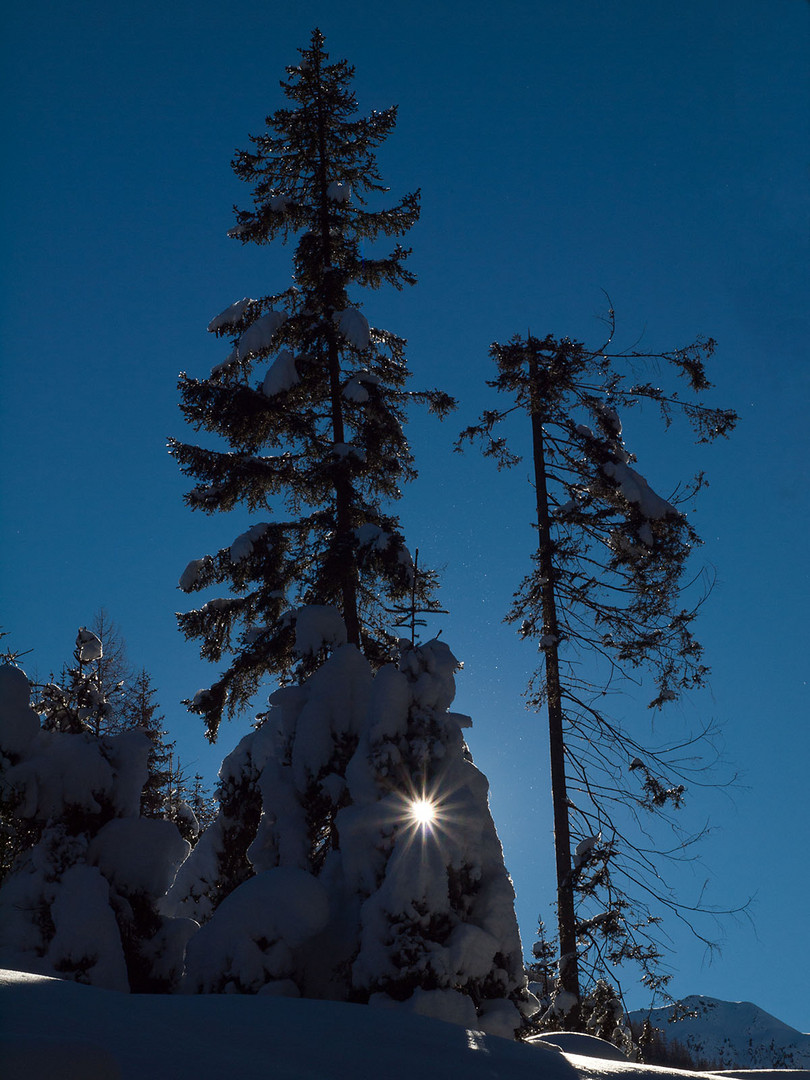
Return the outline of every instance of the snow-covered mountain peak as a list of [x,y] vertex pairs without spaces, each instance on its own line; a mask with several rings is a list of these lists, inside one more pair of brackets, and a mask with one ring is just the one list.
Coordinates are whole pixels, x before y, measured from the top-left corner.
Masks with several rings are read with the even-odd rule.
[[[669,1043],[676,1042],[687,1048],[695,1058],[724,1068],[788,1068],[801,1069],[810,1067],[810,1034],[804,1034],[749,1001],[729,1002],[701,995],[691,995],[678,1002],[676,1007],[663,1007],[648,1013],[651,1023]],[[644,1010],[629,1014],[631,1022],[641,1025],[648,1015]],[[681,1019],[674,1019],[685,1009],[688,1014]]]
[[698,1017],[723,1026],[729,1036],[735,1031],[744,1032],[749,1035],[753,1032],[773,1033],[780,1032],[786,1037],[801,1037],[802,1033],[749,1001],[730,1002],[702,995],[692,995],[683,999],[682,1004],[691,1012],[696,1012]]

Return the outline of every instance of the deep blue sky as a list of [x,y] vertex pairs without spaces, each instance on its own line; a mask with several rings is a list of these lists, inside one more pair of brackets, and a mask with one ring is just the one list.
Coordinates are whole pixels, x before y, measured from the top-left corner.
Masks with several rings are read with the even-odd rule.
[[[725,725],[725,753],[742,775],[732,797],[695,792],[689,813],[717,829],[704,848],[706,870],[678,881],[685,901],[709,878],[709,900],[730,906],[755,893],[755,931],[744,921],[726,923],[724,957],[703,967],[703,949],[674,927],[677,972],[672,991],[754,1001],[796,1027],[810,1031],[808,900],[808,511],[808,182],[810,178],[810,5],[803,0],[688,0],[678,3],[525,0],[271,5],[257,0],[113,3],[37,0],[6,13],[2,46],[5,172],[2,320],[2,585],[0,623],[40,677],[69,659],[77,628],[103,606],[123,630],[132,663],[149,668],[185,762],[211,776],[251,719],[227,725],[212,750],[179,702],[213,677],[175,629],[173,612],[186,603],[175,584],[187,561],[230,542],[245,523],[194,517],[182,504],[183,482],[164,447],[167,434],[184,436],[175,384],[178,371],[204,374],[225,355],[204,326],[236,298],[277,291],[290,280],[289,249],[246,249],[226,238],[233,204],[249,200],[228,163],[282,100],[277,81],[319,24],[332,54],[355,63],[361,108],[400,106],[398,127],[379,157],[395,194],[421,186],[424,214],[409,238],[420,285],[406,293],[365,297],[370,320],[407,336],[416,385],[442,385],[461,400],[460,412],[444,426],[417,417],[410,430],[421,474],[400,505],[407,537],[425,560],[445,567],[443,601],[452,613],[434,626],[465,663],[456,706],[474,717],[470,748],[492,784],[492,809],[518,893],[518,911],[527,950],[539,911],[549,921],[553,879],[545,734],[520,698],[535,657],[500,621],[532,551],[527,468],[500,476],[484,461],[449,453],[455,434],[487,405],[488,344],[528,329],[598,341],[606,288],[618,313],[620,341],[664,349],[703,334],[717,338],[713,403],[735,407],[742,420],[732,441],[697,453],[678,432],[659,438],[646,423],[624,425],[642,470],[661,493],[701,466],[712,481],[694,518],[719,581],[699,627],[713,671],[712,687],[658,724],[698,723],[709,716]],[[646,724],[646,714],[629,702],[629,721]]]

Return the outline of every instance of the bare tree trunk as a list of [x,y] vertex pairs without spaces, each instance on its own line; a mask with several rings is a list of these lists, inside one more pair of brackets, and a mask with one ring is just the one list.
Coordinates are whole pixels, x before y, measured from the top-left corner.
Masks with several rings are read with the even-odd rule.
[[[559,948],[559,979],[561,988],[580,1000],[580,993],[570,836],[569,813],[566,779],[562,700],[558,647],[559,635],[556,609],[555,582],[545,461],[543,423],[538,403],[538,362],[535,348],[529,345],[529,367],[531,391],[531,412],[538,534],[538,561],[541,584],[543,624],[542,646],[545,656],[547,705],[548,709],[551,779],[557,885],[557,905]],[[579,1019],[578,1006],[569,1016],[570,1025],[575,1027]]]

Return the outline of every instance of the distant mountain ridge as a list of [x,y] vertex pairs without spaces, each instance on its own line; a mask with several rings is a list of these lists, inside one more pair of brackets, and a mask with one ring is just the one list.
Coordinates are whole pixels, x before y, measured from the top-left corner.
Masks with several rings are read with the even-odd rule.
[[693,1056],[723,1068],[764,1069],[774,1068],[793,1069],[810,1069],[810,1034],[803,1034],[750,1002],[731,1002],[694,994],[681,1000],[675,1008],[682,1007],[695,1015],[671,1022],[674,1009],[670,1006],[652,1010],[649,1014],[643,1009],[628,1014],[631,1023],[641,1025],[648,1016],[653,1026],[661,1032],[667,1042],[677,1042],[688,1049]]

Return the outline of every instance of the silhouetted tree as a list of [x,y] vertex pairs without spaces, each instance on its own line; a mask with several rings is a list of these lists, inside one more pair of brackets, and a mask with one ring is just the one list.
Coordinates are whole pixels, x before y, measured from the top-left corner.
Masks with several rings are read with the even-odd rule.
[[[682,806],[687,776],[682,746],[653,750],[605,711],[606,694],[618,681],[648,670],[657,686],[649,707],[656,711],[688,690],[703,686],[708,671],[691,628],[702,598],[689,602],[688,558],[700,540],[681,507],[705,485],[702,473],[665,499],[658,495],[635,467],[636,459],[624,444],[620,414],[646,403],[658,408],[666,429],[677,416],[687,419],[701,444],[729,433],[738,418],[733,411],[705,406],[698,397],[711,387],[704,368],[716,345],[710,338],[670,352],[611,351],[614,313],[610,311],[610,340],[595,350],[570,339],[519,337],[490,349],[498,376],[489,384],[512,399],[508,408],[487,411],[458,441],[482,439],[484,452],[506,468],[521,460],[497,426],[513,412],[529,417],[538,544],[533,568],[517,592],[507,620],[518,624],[521,636],[535,640],[544,661],[530,688],[530,706],[548,712],[557,884],[559,975],[557,1007],[571,1025],[580,1026],[581,968],[593,982],[627,960],[636,961],[652,990],[666,984],[658,969],[661,952],[655,933],[659,906],[681,915],[687,909],[661,884],[657,867],[666,850],[630,837],[615,816],[620,806],[637,816],[653,813],[678,830],[670,812]],[[642,367],[667,368],[687,380],[688,395],[638,378]],[[680,852],[693,839],[680,835],[675,848]]]
[[[185,496],[189,507],[212,513],[242,505],[252,514],[287,511],[287,519],[258,519],[228,546],[188,565],[179,586],[189,592],[225,584],[232,593],[178,617],[184,635],[201,640],[201,655],[217,663],[229,652],[233,660],[215,684],[195,697],[189,707],[205,717],[209,739],[215,740],[221,717],[246,705],[265,676],[303,679],[336,644],[355,643],[376,666],[395,656],[387,609],[412,597],[413,564],[390,504],[400,497],[400,484],[416,475],[403,428],[407,403],[420,402],[442,416],[454,401],[440,391],[406,392],[405,340],[368,322],[354,290],[391,285],[399,289],[415,280],[405,264],[408,252],[398,244],[389,255],[371,254],[375,240],[403,235],[419,217],[418,193],[409,194],[390,209],[370,209],[367,202],[385,191],[375,163],[375,150],[394,129],[395,108],[359,117],[351,83],[354,70],[344,61],[330,63],[318,30],[281,88],[291,104],[266,118],[267,131],[252,138],[253,150],[237,152],[233,165],[238,176],[253,186],[253,209],[238,211],[233,236],[248,244],[297,238],[293,259],[293,285],[277,294],[236,302],[210,322],[209,331],[232,340],[231,353],[203,380],[181,375],[182,411],[190,424],[224,439],[227,452],[170,440],[170,451],[197,485]],[[429,607],[436,575],[422,569],[417,580],[419,607]]]

